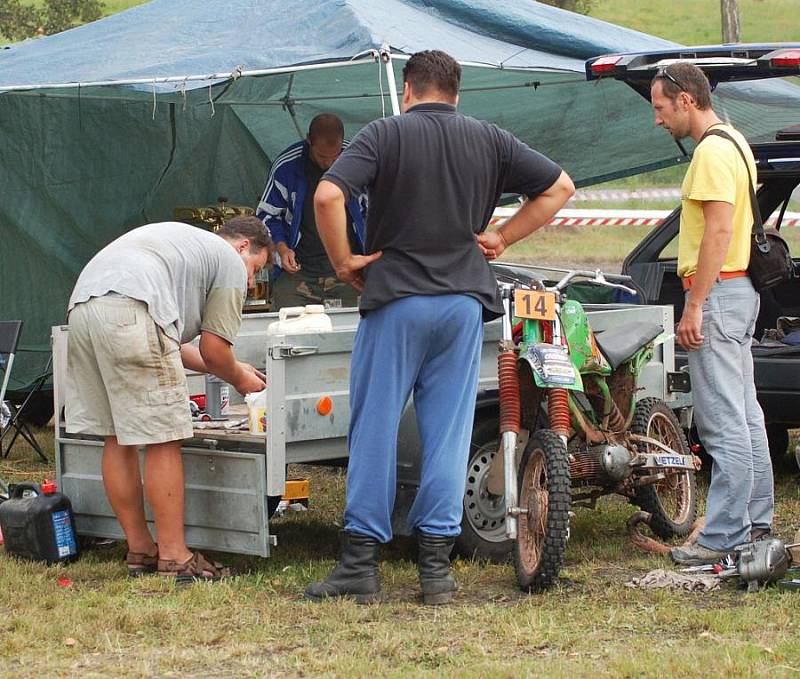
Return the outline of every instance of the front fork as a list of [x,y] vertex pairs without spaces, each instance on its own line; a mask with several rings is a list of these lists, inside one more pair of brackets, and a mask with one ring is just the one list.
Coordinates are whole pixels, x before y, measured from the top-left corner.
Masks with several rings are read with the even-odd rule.
[[502,301],[504,308],[500,354],[498,358],[498,371],[500,410],[500,429],[504,468],[504,496],[506,520],[505,525],[506,534],[509,539],[516,539],[518,534],[517,517],[521,511],[518,505],[518,487],[517,470],[515,461],[517,441],[520,429],[520,390],[517,366],[517,354],[514,346],[512,325],[511,296],[514,288],[504,286],[502,293]]
[[[521,403],[519,377],[517,366],[517,354],[513,340],[511,300],[513,289],[509,287],[502,290],[502,300],[504,308],[501,345],[498,360],[498,373],[500,404],[500,429],[503,457],[504,477],[505,531],[508,539],[518,539],[518,516],[528,511],[524,508],[519,507],[518,486],[518,471],[516,463],[516,451],[521,422]],[[551,428],[562,440],[565,450],[570,429],[570,417],[568,401],[568,390],[561,388],[550,388],[547,393],[548,412]],[[559,345],[562,341],[560,320],[555,318],[552,328],[553,333],[552,342]]]

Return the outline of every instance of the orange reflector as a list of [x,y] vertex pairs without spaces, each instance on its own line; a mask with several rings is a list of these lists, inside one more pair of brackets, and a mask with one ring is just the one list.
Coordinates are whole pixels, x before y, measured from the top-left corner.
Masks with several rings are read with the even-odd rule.
[[317,403],[316,409],[319,415],[323,416],[327,416],[331,413],[333,408],[333,404],[332,399],[328,396],[324,396],[319,399]]
[[308,479],[297,479],[293,480],[286,480],[285,485],[285,491],[281,499],[291,502],[303,502],[307,503],[310,495],[310,485]]
[[618,62],[623,58],[620,56],[607,56],[599,58],[591,64],[591,70],[593,74],[601,74],[613,71]]

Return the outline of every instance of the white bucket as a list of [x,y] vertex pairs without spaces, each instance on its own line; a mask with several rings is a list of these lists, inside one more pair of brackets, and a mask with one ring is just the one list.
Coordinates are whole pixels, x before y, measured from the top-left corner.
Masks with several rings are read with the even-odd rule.
[[310,332],[332,331],[332,323],[330,318],[325,312],[324,305],[307,305],[303,307],[285,307],[279,310],[279,320],[270,324],[267,329],[269,335],[287,335]]
[[258,434],[266,431],[267,388],[257,392],[246,394],[244,398],[247,405],[248,413],[248,426],[250,433]]

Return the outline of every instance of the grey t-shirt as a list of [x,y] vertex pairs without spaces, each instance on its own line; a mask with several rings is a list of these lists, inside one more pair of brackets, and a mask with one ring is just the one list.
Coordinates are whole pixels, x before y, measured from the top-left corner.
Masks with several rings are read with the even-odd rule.
[[69,301],[69,311],[77,304],[112,292],[145,302],[152,317],[168,336],[181,343],[189,342],[203,331],[209,331],[233,344],[241,323],[241,310],[247,286],[247,273],[244,263],[233,247],[220,236],[190,225],[174,222],[163,222],[139,227],[113,241],[94,256],[82,271]]
[[534,198],[558,180],[562,168],[499,127],[457,113],[454,106],[443,103],[425,103],[413,107],[404,114],[370,122],[355,137],[323,178],[337,184],[348,199],[367,188],[369,197],[366,252],[383,251],[382,257],[367,267],[365,287],[359,308],[363,314],[404,296],[467,294],[483,304],[485,321],[503,314],[494,276],[474,237],[484,230],[502,193],[516,193]]

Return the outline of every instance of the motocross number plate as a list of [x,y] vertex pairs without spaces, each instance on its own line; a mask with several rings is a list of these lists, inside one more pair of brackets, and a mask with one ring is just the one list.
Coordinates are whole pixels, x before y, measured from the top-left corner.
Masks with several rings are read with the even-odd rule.
[[521,290],[519,289],[515,291],[515,315],[520,318],[544,321],[551,321],[556,319],[556,297],[555,293],[532,290]]
[[527,354],[536,370],[545,382],[560,385],[572,385],[576,379],[575,369],[571,362],[567,347],[560,345],[554,345],[543,343],[531,345],[527,348]]

